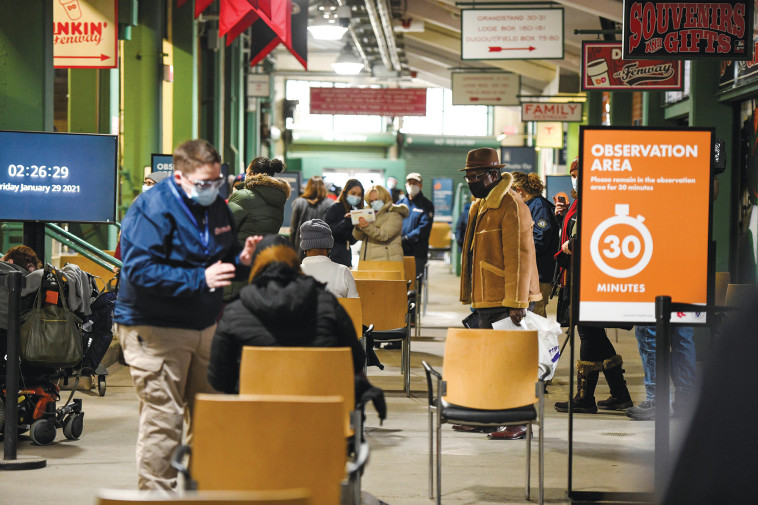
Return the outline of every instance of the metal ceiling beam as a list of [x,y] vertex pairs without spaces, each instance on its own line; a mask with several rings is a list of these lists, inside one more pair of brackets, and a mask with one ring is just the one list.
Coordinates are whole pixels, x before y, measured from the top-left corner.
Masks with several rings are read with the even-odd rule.
[[377,44],[377,48],[383,63],[386,68],[393,69],[393,65],[389,55],[387,44],[387,39],[384,34],[384,33],[374,0],[365,0],[366,11],[368,15],[370,23],[374,32]]

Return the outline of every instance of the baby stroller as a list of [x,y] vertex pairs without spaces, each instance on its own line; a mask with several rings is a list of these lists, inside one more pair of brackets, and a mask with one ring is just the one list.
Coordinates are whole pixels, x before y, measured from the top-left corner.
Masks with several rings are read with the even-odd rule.
[[[49,445],[55,440],[57,429],[62,429],[65,437],[72,440],[78,439],[82,435],[84,414],[81,399],[73,399],[85,359],[84,346],[79,354],[80,360],[72,367],[68,361],[67,366],[45,365],[27,361],[21,352],[20,381],[18,397],[18,433],[29,431],[33,442],[39,445]],[[21,307],[22,314],[27,313],[34,306],[40,307],[42,303],[64,307],[68,310],[75,306],[74,314],[80,322],[84,316],[80,309],[86,304],[88,313],[91,300],[90,286],[77,285],[76,277],[56,269],[50,265],[45,265],[44,269],[33,272],[27,276],[27,288],[22,292]],[[71,376],[75,377],[75,384],[62,408],[56,405],[61,400],[59,382]],[[0,395],[0,431],[4,429],[3,411],[7,392],[5,388],[5,363],[3,360],[2,385]],[[92,339],[87,332],[82,332],[78,344],[85,340],[91,345]],[[2,336],[8,338],[5,329],[0,329]],[[87,278],[80,275],[79,280]]]

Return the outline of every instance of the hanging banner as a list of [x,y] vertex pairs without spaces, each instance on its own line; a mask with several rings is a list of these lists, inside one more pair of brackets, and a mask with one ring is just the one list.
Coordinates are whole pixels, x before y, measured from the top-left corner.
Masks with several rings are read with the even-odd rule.
[[564,59],[564,10],[560,8],[531,8],[527,9],[461,9],[461,60],[511,59]]
[[504,72],[453,72],[451,76],[452,88],[452,105],[519,105],[518,95],[520,91],[520,76],[514,73]]
[[[573,251],[579,255],[578,296],[578,323],[655,323],[654,306],[656,296],[671,296],[674,303],[707,304],[711,219],[712,157],[713,129],[606,128],[582,126],[580,130],[579,213],[579,244]],[[690,314],[672,314],[672,322],[705,323],[705,312]]]
[[114,68],[118,66],[117,49],[117,0],[58,0],[53,2],[53,52],[55,68],[95,68],[99,69]]
[[536,142],[536,146],[542,148],[562,148],[564,139],[562,123],[556,122],[542,122],[537,123]]
[[310,87],[310,114],[374,115],[385,116],[426,116],[426,88],[324,88]]
[[618,91],[658,90],[679,91],[683,89],[683,74],[681,61],[667,61],[649,60],[639,61],[622,59],[622,50],[620,42],[589,42],[585,41],[582,45],[582,68],[581,91],[599,91],[603,90]]
[[713,58],[720,59],[746,60],[752,58],[753,0],[733,0],[721,2],[698,0],[675,2],[668,0],[623,0],[623,59],[677,59],[684,60]]
[[570,122],[581,122],[583,113],[583,103],[579,102],[553,103],[543,102],[525,102],[521,104],[521,122],[531,121]]

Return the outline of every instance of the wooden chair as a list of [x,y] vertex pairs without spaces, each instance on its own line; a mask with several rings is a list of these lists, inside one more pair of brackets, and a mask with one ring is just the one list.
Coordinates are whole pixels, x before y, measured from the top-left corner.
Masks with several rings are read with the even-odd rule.
[[218,491],[186,492],[181,495],[169,495],[163,492],[124,490],[100,490],[97,495],[97,505],[311,505],[310,492],[306,489],[293,489],[289,490],[261,491]]
[[356,285],[362,304],[363,324],[367,326],[373,325],[372,335],[375,342],[402,342],[401,363],[401,369],[404,376],[404,391],[410,397],[410,311],[415,309],[415,304],[408,302],[406,280],[356,280]]
[[404,269],[405,275],[405,279],[411,283],[409,287],[410,289],[415,290],[417,289],[415,271],[415,257],[411,256],[404,256],[403,259]]
[[382,261],[360,260],[357,267],[357,270],[368,270],[401,271],[401,278],[405,278],[405,271],[403,261]]
[[[436,496],[438,505],[441,501],[441,427],[443,423],[489,426],[527,424],[526,449],[526,500],[530,498],[530,470],[532,423],[539,421],[539,504],[543,503],[544,462],[543,431],[544,399],[544,382],[538,381],[535,395],[535,379],[538,368],[538,337],[536,331],[508,331],[449,328],[446,340],[444,356],[444,377],[424,361],[428,389],[429,435],[429,497],[434,499],[434,477],[433,468],[436,462]],[[436,425],[436,461],[433,448],[434,444],[433,427]],[[435,398],[432,382],[432,376],[436,377],[437,393]]]
[[429,246],[431,249],[444,250],[449,250],[451,247],[451,224],[447,222],[434,222],[430,233]]
[[360,298],[337,298],[337,300],[350,317],[353,323],[358,339],[362,339],[363,335],[362,310],[361,302]]
[[420,335],[420,324],[421,288],[426,284],[423,273],[417,276],[415,275],[416,269],[415,257],[411,256],[404,256],[403,260],[405,271],[405,278],[409,285],[409,290],[412,290],[416,295],[414,300],[415,304],[415,320],[416,322],[414,336],[418,338]]
[[728,284],[726,290],[725,305],[731,307],[740,308],[742,309],[747,307],[747,304],[756,290],[756,285],[752,284]]
[[716,272],[715,277],[715,306],[721,307],[726,305],[727,288],[729,284],[730,276],[730,272]]
[[355,390],[352,355],[350,348],[294,347],[258,347],[246,346],[242,348],[239,391],[241,395],[285,395],[308,396],[340,396],[343,400],[343,424],[346,437],[352,436],[351,417],[355,404]]
[[[268,491],[281,489],[304,488],[311,492],[311,502],[315,505],[340,505],[341,483],[346,471],[347,447],[343,425],[344,410],[342,397],[198,394],[196,398],[193,419],[193,447],[182,446],[174,456],[173,465],[185,475],[185,481],[196,483],[198,490]],[[190,457],[190,471],[180,463],[188,453]],[[349,473],[356,469],[349,466]]]
[[403,274],[401,271],[393,270],[356,270],[351,272],[355,280],[361,279],[363,280],[367,279],[390,280],[403,280]]

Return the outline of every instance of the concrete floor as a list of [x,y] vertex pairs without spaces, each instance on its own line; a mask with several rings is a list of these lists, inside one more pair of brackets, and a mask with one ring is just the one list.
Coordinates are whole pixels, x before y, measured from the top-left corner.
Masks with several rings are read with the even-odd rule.
[[[412,343],[412,397],[408,398],[400,392],[399,351],[379,351],[380,358],[387,366],[384,371],[369,369],[369,379],[386,392],[389,414],[382,427],[374,412],[369,409],[366,430],[371,449],[371,459],[363,480],[363,489],[391,505],[428,505],[427,491],[428,437],[426,384],[420,363],[423,359],[440,368],[446,327],[459,325],[469,310],[457,302],[458,280],[441,260],[430,263],[430,295],[427,313],[422,319],[421,338]],[[100,398],[95,390],[79,392],[86,415],[83,435],[79,441],[67,441],[60,432],[52,446],[33,446],[29,437],[20,437],[18,454],[45,457],[48,465],[45,469],[0,473],[0,504],[29,505],[73,502],[91,505],[99,488],[133,489],[136,485],[134,448],[137,430],[137,403],[127,369],[118,364],[109,369],[106,395]],[[638,422],[627,419],[622,412],[575,416],[573,489],[579,490],[614,491],[652,491],[654,427],[652,422]],[[450,504],[524,503],[525,441],[491,441],[481,434],[455,433],[446,425],[443,434],[443,502]],[[548,503],[566,503],[568,434],[567,415],[555,412],[552,404],[568,396],[569,347],[567,347],[546,399],[545,440],[545,496]],[[625,360],[626,377],[635,402],[644,399],[641,366],[633,333],[624,331],[609,330],[610,337]],[[537,500],[537,444],[534,440],[532,456],[532,502]],[[603,399],[609,392],[602,378],[596,396]],[[673,437],[677,432],[677,425],[672,424]]]

